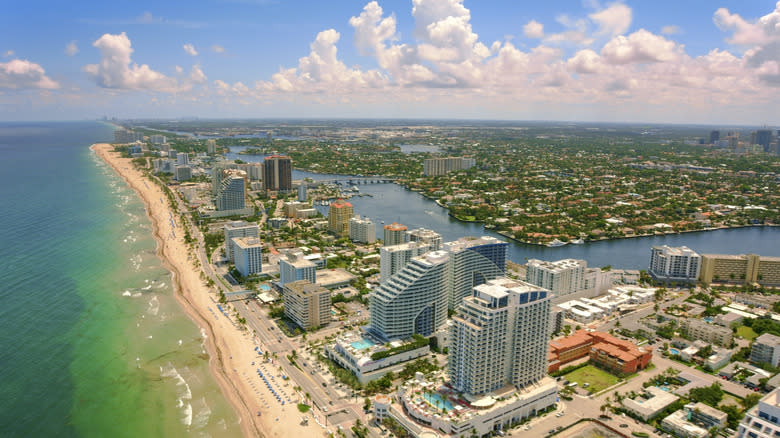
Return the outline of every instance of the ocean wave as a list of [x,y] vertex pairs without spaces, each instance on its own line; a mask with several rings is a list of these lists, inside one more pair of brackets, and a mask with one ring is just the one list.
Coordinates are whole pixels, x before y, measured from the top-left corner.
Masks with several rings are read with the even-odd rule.
[[210,418],[212,412],[206,401],[205,397],[201,397],[196,403],[198,408],[197,413],[192,421],[192,426],[197,429],[202,429],[207,425]]
[[153,316],[157,316],[158,312],[159,312],[160,304],[158,299],[156,295],[148,302],[148,314],[150,314]]
[[192,394],[190,386],[176,368],[169,361],[165,366],[161,366],[160,369],[161,377],[167,378],[171,378],[176,382],[176,386],[179,388],[177,394],[177,407],[182,410],[182,416],[181,421],[188,427],[192,425],[193,419],[193,411],[192,406],[189,402],[192,398]]

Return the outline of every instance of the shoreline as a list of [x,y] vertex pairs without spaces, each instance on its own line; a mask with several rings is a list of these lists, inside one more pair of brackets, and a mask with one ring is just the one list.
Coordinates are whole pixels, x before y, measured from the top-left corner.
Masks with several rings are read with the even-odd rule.
[[[270,423],[274,418],[287,417],[282,407],[275,405],[264,407],[253,387],[252,377],[257,378],[254,366],[248,366],[251,361],[258,359],[253,353],[256,343],[252,335],[236,327],[233,321],[219,316],[209,317],[210,306],[214,305],[212,293],[201,278],[202,268],[194,266],[197,256],[184,241],[181,229],[175,231],[168,218],[172,212],[168,204],[166,195],[156,183],[147,178],[133,166],[130,158],[121,158],[109,143],[93,144],[90,149],[105,162],[133,189],[144,204],[147,216],[152,224],[157,256],[161,259],[163,266],[171,272],[175,298],[189,318],[205,333],[205,343],[209,357],[209,371],[217,383],[223,395],[233,408],[243,435],[247,437],[262,437],[267,435],[280,436],[288,432],[285,422]],[[255,412],[263,412],[263,416],[257,416]],[[166,201],[158,203],[156,198]]]

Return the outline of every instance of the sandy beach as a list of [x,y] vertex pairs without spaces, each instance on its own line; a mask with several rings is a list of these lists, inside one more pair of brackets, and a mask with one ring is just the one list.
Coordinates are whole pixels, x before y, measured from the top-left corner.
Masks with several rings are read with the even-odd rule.
[[[157,252],[164,264],[172,273],[176,298],[190,318],[200,327],[205,336],[209,357],[209,367],[224,395],[233,406],[238,416],[244,436],[292,436],[297,433],[303,436],[321,436],[325,432],[313,420],[306,427],[300,424],[302,415],[297,408],[298,397],[292,389],[294,382],[284,386],[278,375],[278,365],[266,363],[257,355],[255,348],[266,349],[250,333],[239,328],[234,319],[234,311],[227,311],[229,317],[218,310],[216,293],[208,288],[204,282],[197,255],[184,241],[184,232],[178,223],[180,219],[174,214],[175,223],[170,219],[172,214],[165,193],[157,184],[149,180],[133,166],[131,159],[121,157],[110,144],[95,144],[90,148],[115,170],[140,197],[152,222],[157,243]],[[284,407],[271,392],[266,383],[258,374],[258,369],[265,370],[263,374],[277,393],[283,392],[287,394]]]

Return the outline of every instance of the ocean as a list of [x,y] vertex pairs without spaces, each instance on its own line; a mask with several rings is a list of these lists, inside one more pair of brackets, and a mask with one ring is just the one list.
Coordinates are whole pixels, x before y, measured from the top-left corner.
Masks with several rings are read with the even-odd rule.
[[0,278],[0,436],[88,437],[241,436],[238,419],[211,376],[202,332],[185,314],[174,298],[170,275],[156,255],[156,244],[142,203],[127,185],[87,148],[93,143],[112,140],[113,126],[96,122],[0,124]]

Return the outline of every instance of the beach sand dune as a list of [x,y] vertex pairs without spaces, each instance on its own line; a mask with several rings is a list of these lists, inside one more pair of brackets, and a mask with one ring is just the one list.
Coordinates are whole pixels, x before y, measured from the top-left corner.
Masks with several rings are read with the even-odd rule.
[[[157,246],[157,252],[164,264],[172,273],[176,298],[190,318],[201,328],[206,337],[205,344],[210,358],[209,367],[224,395],[232,405],[238,416],[243,434],[248,437],[282,437],[323,436],[325,431],[311,421],[307,427],[300,424],[301,415],[296,406],[298,400],[294,399],[283,406],[271,394],[257,372],[260,362],[253,348],[258,345],[265,350],[252,336],[218,311],[216,307],[216,293],[208,288],[202,279],[197,254],[184,242],[182,230],[175,230],[175,239],[170,218],[172,213],[167,202],[161,204],[160,199],[168,199],[162,189],[137,170],[130,159],[121,157],[110,144],[95,144],[90,148],[116,171],[140,197],[152,222]],[[265,368],[271,372],[279,367],[266,363]],[[258,365],[252,366],[254,360]]]

